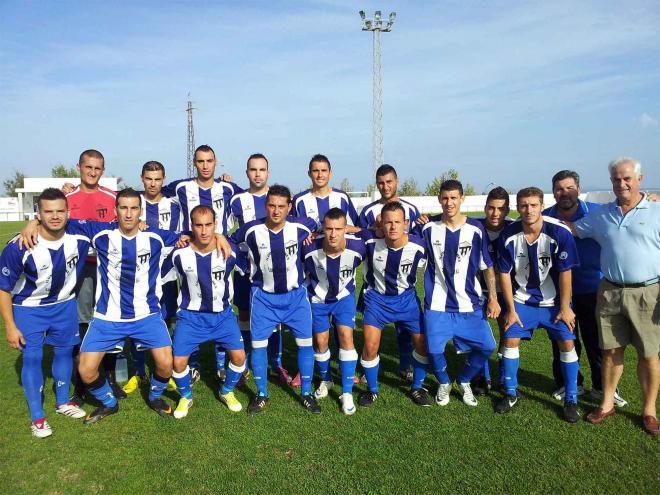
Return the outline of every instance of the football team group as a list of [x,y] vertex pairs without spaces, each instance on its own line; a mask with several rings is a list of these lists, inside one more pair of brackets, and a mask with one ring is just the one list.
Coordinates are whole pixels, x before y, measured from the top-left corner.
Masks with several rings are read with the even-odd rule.
[[[643,176],[639,162],[628,157],[612,161],[607,168],[616,200],[604,206],[580,200],[580,175],[571,169],[557,172],[550,183],[556,204],[545,209],[542,189],[526,186],[515,194],[518,220],[509,220],[509,192],[497,186],[488,193],[482,219],[467,217],[461,210],[465,198],[461,182],[447,179],[440,187],[438,215],[421,214],[413,204],[399,197],[397,171],[390,165],[379,166],[375,179],[380,198],[357,212],[348,194],[329,185],[333,168],[325,155],[313,155],[308,166],[311,188],[292,197],[288,187],[268,184],[269,163],[262,153],[249,156],[246,169],[248,188],[242,189],[227,175],[217,178],[214,149],[204,144],[194,154],[197,177],[166,183],[163,164],[150,160],[142,168],[143,191],[113,191],[98,184],[106,168],[101,152],[85,150],[79,157],[80,185],[45,189],[38,198],[37,215],[3,250],[0,260],[0,309],[9,345],[22,353],[21,381],[31,418],[31,434],[40,438],[52,435],[43,406],[43,347],[51,345],[56,412],[91,424],[118,412],[119,400],[145,385],[150,407],[163,417],[185,418],[193,404],[192,386],[199,378],[199,346],[213,341],[220,399],[232,413],[243,409],[233,390],[255,382],[247,411],[257,415],[269,406],[268,376],[300,390],[300,404],[310,413],[320,413],[319,400],[328,396],[337,380],[340,393],[332,393],[345,415],[355,414],[353,386],[361,387],[356,404],[364,409],[378,403],[381,332],[393,323],[399,351],[399,377],[410,384],[409,397],[417,406],[448,405],[453,389],[468,407],[478,406],[477,397],[496,389],[502,394],[494,410],[506,415],[519,405],[518,376],[520,340],[530,340],[535,329],[545,329],[552,342],[555,398],[563,402],[563,418],[571,424],[579,421],[578,397],[585,392],[578,362],[584,348],[591,374],[591,396],[601,404],[585,417],[591,424],[601,423],[628,403],[618,393],[625,348],[631,343],[638,353],[637,375],[642,397],[641,425],[648,434],[657,435],[656,401],[660,378],[660,206],[640,189]],[[282,331],[290,331],[297,347],[297,372],[292,379],[282,362]],[[134,374],[122,388],[116,383],[116,359],[128,341]],[[458,376],[449,377],[445,353],[450,339],[456,352],[466,356]],[[359,355],[354,343],[356,311],[362,312],[363,346]],[[176,389],[181,397],[175,407],[162,397],[166,389]],[[433,397],[423,385],[429,372],[439,383]],[[331,341],[337,343],[337,374],[331,371]],[[417,276],[423,272],[423,302],[417,297]],[[496,351],[498,369],[491,374],[489,359]],[[356,271],[362,265],[362,289],[357,292]],[[500,338],[495,339],[488,318],[496,320]],[[98,407],[88,414],[81,407],[92,400]],[[153,358],[147,367],[146,350]]]

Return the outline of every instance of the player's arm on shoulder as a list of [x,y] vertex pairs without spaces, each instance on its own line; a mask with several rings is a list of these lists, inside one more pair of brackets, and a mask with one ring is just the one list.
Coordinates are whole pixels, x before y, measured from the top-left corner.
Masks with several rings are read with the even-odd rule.
[[71,193],[76,187],[75,185],[69,182],[66,182],[62,185],[61,190],[65,195]]
[[99,233],[105,230],[116,230],[119,225],[115,222],[103,222],[82,220],[72,219],[68,219],[65,231],[69,234],[86,236],[91,239]]
[[18,235],[13,238],[10,242],[18,242],[19,249],[23,249],[23,247],[30,249],[34,247],[37,243],[38,236],[40,228],[40,222],[36,219],[31,219],[26,225],[20,232]]
[[177,179],[165,185],[161,188],[161,192],[165,197],[172,198],[176,198],[176,189],[179,184],[189,179]]

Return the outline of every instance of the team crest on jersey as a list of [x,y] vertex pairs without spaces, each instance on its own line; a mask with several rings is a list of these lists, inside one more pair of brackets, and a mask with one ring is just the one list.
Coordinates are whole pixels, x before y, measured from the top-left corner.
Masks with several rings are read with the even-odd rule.
[[71,273],[76,266],[78,262],[79,258],[78,254],[73,254],[66,259],[66,272],[67,274]]
[[458,258],[461,259],[465,257],[469,256],[472,248],[472,244],[468,241],[464,241],[459,245],[458,250]]
[[6,266],[2,268],[2,274],[7,277],[10,276],[10,272],[11,273],[8,267],[6,267]]
[[341,267],[340,268],[340,280],[344,280],[348,279],[352,277],[354,273],[354,269],[353,266],[349,265],[345,265]]
[[551,262],[551,257],[550,253],[541,253],[538,258],[538,259],[540,263],[544,268],[548,268],[550,266]]
[[224,278],[225,271],[224,267],[220,266],[214,266],[216,267],[212,267],[212,277],[214,281],[221,280]]
[[406,274],[410,274],[413,263],[413,260],[409,259],[405,259],[407,260],[402,260],[400,264],[400,269],[401,273]]
[[559,259],[563,261],[567,259],[568,257],[568,253],[566,251],[562,251],[559,256]]
[[96,211],[98,218],[102,219],[106,218],[106,217],[108,213],[108,208],[102,205],[99,205],[96,209]]
[[224,203],[224,199],[221,197],[213,200],[213,204],[216,209],[218,210],[223,208]]
[[148,262],[151,256],[151,252],[148,250],[139,250],[137,254],[137,260],[139,264],[139,265],[143,265]]
[[171,216],[171,212],[167,211],[160,213],[160,217],[162,222],[167,222],[170,220]]
[[285,245],[285,251],[287,259],[288,259],[293,256],[295,256],[298,250],[298,243],[295,241],[291,241]]

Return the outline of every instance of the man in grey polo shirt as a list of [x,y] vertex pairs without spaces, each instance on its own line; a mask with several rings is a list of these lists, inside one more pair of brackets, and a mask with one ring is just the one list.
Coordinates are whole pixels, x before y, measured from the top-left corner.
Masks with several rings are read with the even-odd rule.
[[653,435],[659,435],[656,413],[656,402],[660,380],[660,291],[660,204],[650,201],[640,190],[642,176],[640,163],[632,158],[619,158],[608,165],[616,201],[593,211],[573,224],[577,236],[581,238],[593,238],[601,246],[601,267],[604,277],[599,289],[596,311],[598,320],[600,345],[603,351],[602,373],[603,397],[600,407],[587,416],[587,420],[596,424],[615,414],[613,399],[616,388],[623,372],[623,360],[625,347],[630,343],[636,348],[638,355],[637,373],[644,400],[642,415],[643,425],[646,432]]

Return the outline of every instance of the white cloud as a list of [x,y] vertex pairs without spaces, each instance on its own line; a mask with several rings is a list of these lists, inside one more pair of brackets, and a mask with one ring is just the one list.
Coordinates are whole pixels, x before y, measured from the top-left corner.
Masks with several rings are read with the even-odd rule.
[[660,124],[659,123],[658,119],[647,113],[643,113],[637,118],[638,122],[642,128],[656,127]]

